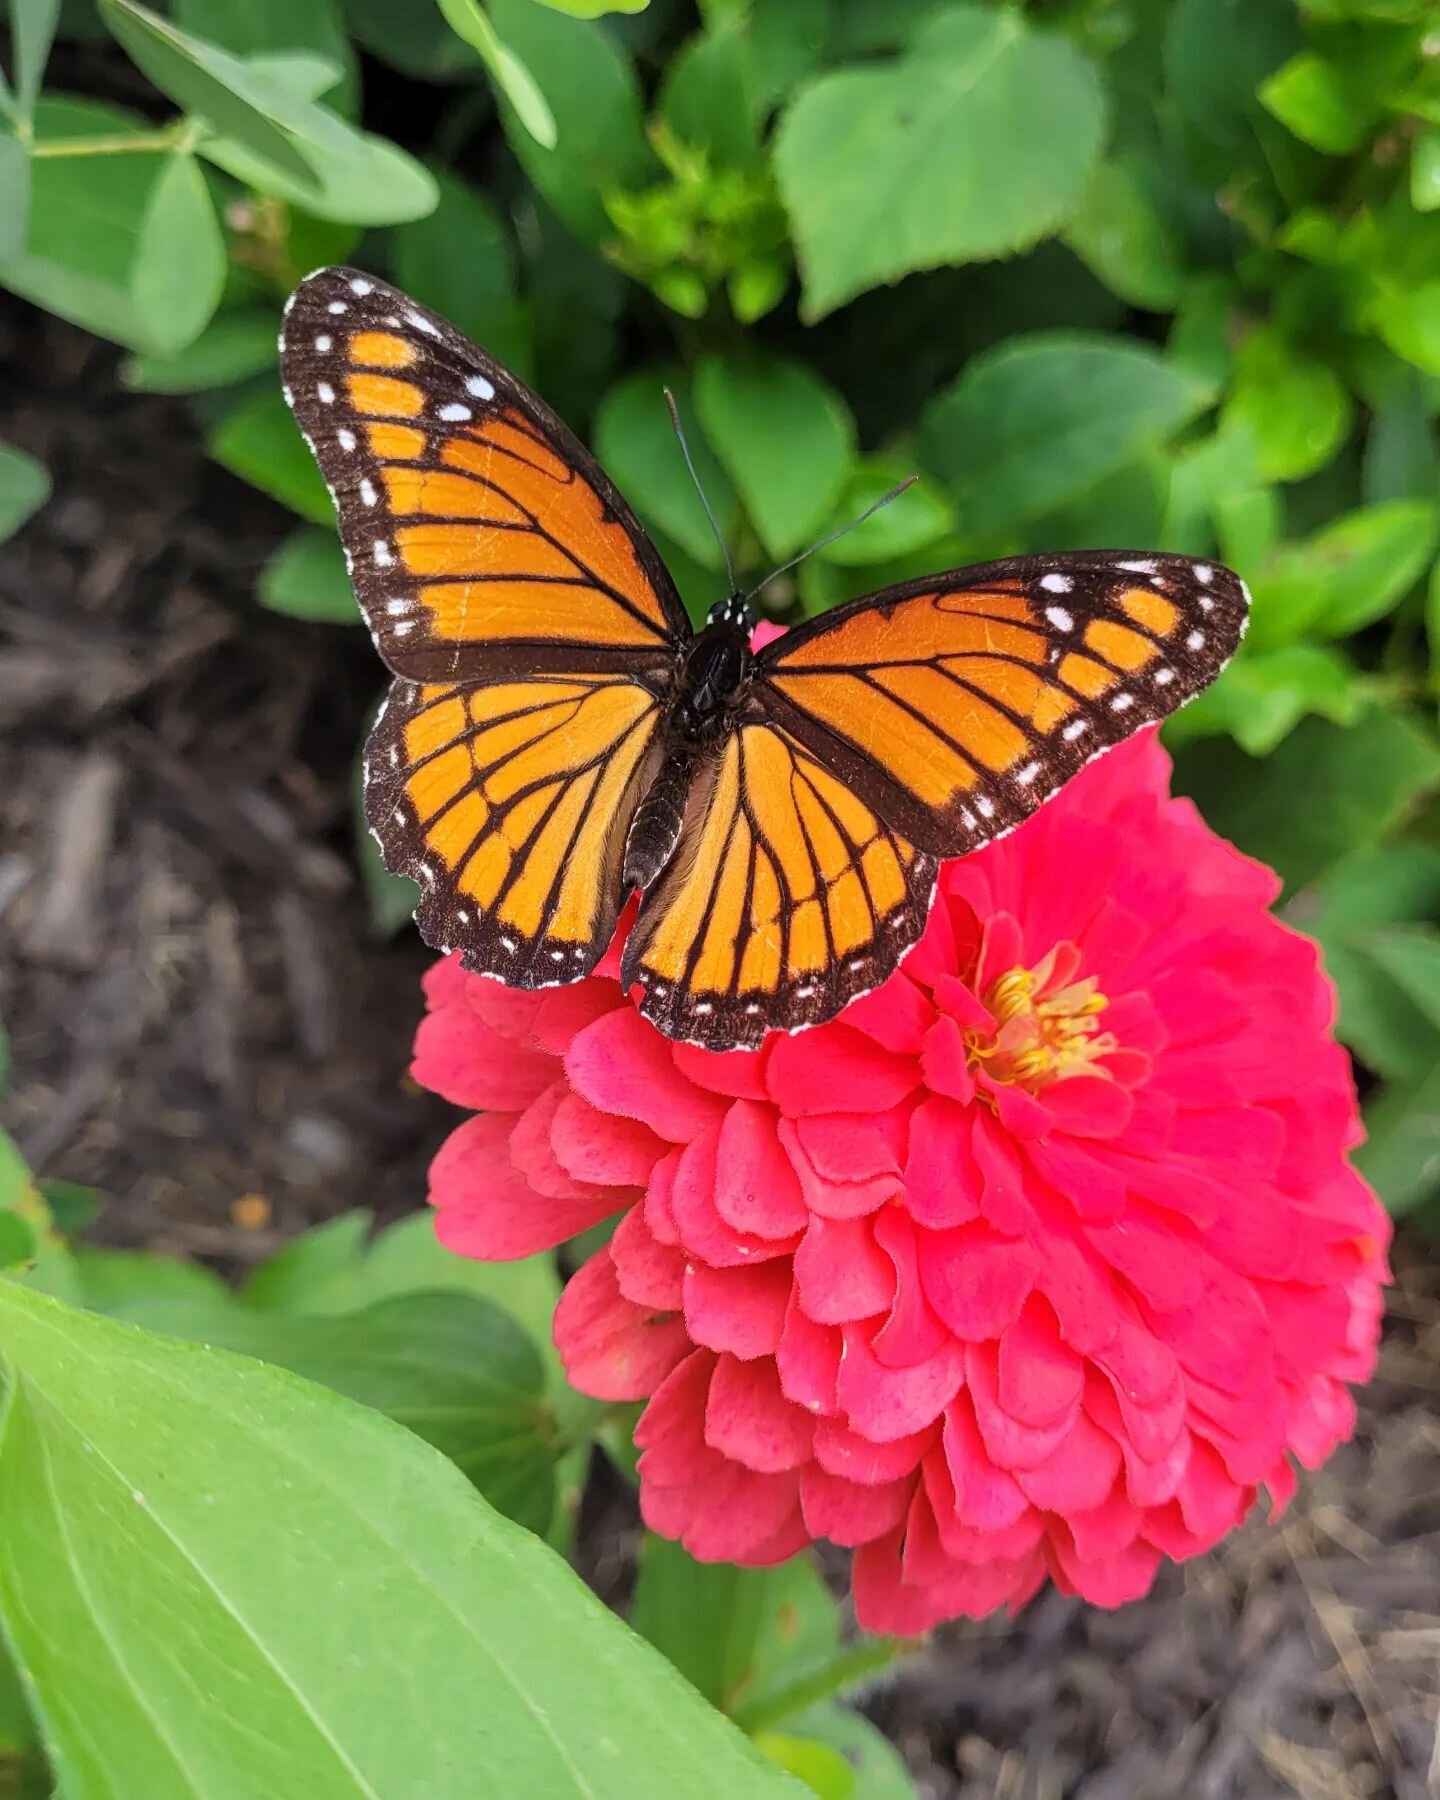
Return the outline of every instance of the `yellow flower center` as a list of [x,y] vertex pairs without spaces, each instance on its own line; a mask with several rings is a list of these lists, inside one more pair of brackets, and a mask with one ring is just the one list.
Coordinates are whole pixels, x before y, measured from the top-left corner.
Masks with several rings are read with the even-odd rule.
[[1108,1004],[1094,977],[1072,980],[1075,963],[1073,949],[1062,959],[1058,945],[1033,968],[1015,967],[1000,977],[984,999],[998,1027],[988,1042],[979,1032],[967,1033],[966,1042],[973,1061],[995,1081],[1020,1085],[1034,1092],[1054,1081],[1082,1073],[1110,1077],[1098,1060],[1119,1048],[1114,1035],[1100,1030],[1099,1016]]

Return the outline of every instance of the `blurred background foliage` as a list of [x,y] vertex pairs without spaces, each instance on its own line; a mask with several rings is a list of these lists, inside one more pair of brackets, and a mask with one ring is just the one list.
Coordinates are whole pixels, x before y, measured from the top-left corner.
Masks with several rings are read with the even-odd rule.
[[[0,101],[0,284],[127,349],[122,378],[133,390],[191,395],[213,458],[290,507],[298,522],[261,579],[258,602],[308,619],[356,620],[324,488],[281,400],[274,363],[279,307],[301,273],[342,258],[385,273],[510,363],[585,434],[647,522],[697,618],[723,588],[722,563],[674,443],[659,389],[676,388],[702,475],[743,577],[755,579],[916,470],[905,497],[765,591],[769,610],[791,618],[914,573],[1028,549],[1113,545],[1219,555],[1255,592],[1254,629],[1231,671],[1167,729],[1180,777],[1215,825],[1283,875],[1289,918],[1321,939],[1340,989],[1340,1023],[1371,1099],[1364,1167],[1397,1213],[1422,1209],[1440,1184],[1440,764],[1434,733],[1440,629],[1440,25],[1432,0],[1050,0],[1007,5],[918,0],[256,0],[12,0]],[[69,94],[54,72],[109,37],[135,65],[123,102]],[[45,472],[0,446],[0,532],[45,499]],[[398,922],[409,894],[370,868],[376,909]]]

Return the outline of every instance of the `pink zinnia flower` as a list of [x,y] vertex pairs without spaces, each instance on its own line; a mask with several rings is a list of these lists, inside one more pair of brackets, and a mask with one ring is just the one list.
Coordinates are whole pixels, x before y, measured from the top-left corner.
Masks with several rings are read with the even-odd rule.
[[1210,832],[1190,804],[1168,796],[1169,759],[1149,733],[1090,767],[1014,836],[944,868],[927,933],[896,974],[825,1027],[724,1056],[669,1042],[644,1021],[617,985],[618,951],[586,982],[539,994],[512,992],[443,961],[431,973],[413,1070],[421,1083],[480,1113],[453,1132],[431,1170],[440,1237],[462,1255],[523,1257],[621,1211],[619,1227],[563,1292],[555,1336],[574,1385],[603,1399],[648,1401],[636,1434],[645,1520],[702,1559],[765,1565],[822,1536],[853,1549],[856,1613],[869,1629],[905,1632],[1024,1601],[1047,1579],[1104,1606],[1142,1595],[1162,1560],[1201,1553],[1244,1518],[1263,1486],[1276,1508],[1353,1427],[1350,1385],[1371,1373],[1386,1270],[1387,1217],[1345,1159],[1360,1133],[1347,1058],[1329,1035],[1334,1003],[1313,945],[1269,916],[1278,881]]

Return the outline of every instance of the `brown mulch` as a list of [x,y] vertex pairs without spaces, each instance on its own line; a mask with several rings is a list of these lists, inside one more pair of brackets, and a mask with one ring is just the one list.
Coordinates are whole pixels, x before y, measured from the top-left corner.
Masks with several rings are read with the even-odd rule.
[[[256,573],[290,522],[283,513],[206,462],[184,406],[119,390],[113,352],[13,301],[0,300],[0,437],[40,455],[55,476],[56,499],[0,556],[0,1017],[10,1034],[14,1077],[3,1120],[41,1172],[100,1187],[109,1199],[94,1234],[106,1241],[207,1257],[238,1273],[295,1231],[357,1204],[396,1214],[423,1200],[425,1164],[452,1115],[403,1080],[427,956],[410,931],[387,943],[372,935],[352,850],[353,755],[381,676],[364,634],[274,618],[254,601]],[[1050,1593],[1018,1618],[948,1629],[866,1701],[935,1800],[1440,1800],[1435,1724],[1440,1682],[1440,1258],[1420,1243],[1403,1248],[1381,1376],[1363,1397],[1358,1438],[1312,1479],[1281,1524],[1256,1523],[1213,1556],[1166,1574],[1146,1601],[1106,1614]]]

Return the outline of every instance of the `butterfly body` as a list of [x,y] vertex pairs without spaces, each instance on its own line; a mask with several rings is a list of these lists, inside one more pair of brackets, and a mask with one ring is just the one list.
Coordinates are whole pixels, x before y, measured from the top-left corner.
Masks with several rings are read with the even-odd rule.
[[419,883],[418,925],[427,942],[508,985],[536,989],[577,981],[596,967],[634,890],[643,896],[619,969],[644,1014],[669,1036],[725,1051],[823,1021],[885,979],[924,928],[941,857],[961,855],[1016,827],[1087,761],[1194,695],[1218,673],[1243,633],[1249,596],[1231,571],[1186,557],[1119,550],[1021,558],[917,579],[807,622],[755,652],[747,602],[732,594],[693,632],[670,577],[629,506],[584,448],[532,392],[445,322],[371,276],[333,268],[306,278],[288,306],[281,358],[287,397],[331,487],[358,602],[395,683],[365,751],[366,818],[389,867]]

